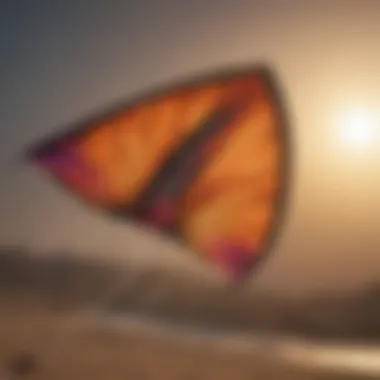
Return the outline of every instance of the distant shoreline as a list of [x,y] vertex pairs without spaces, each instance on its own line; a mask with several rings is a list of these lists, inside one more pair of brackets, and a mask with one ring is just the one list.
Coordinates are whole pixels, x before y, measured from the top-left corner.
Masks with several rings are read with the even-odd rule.
[[214,286],[158,269],[143,273],[130,272],[112,265],[103,265],[63,255],[51,257],[33,257],[23,250],[0,251],[0,291],[9,302],[14,298],[27,299],[36,298],[40,304],[53,310],[101,309],[113,315],[135,315],[175,326],[194,326],[198,329],[208,329],[214,325],[220,330],[241,333],[260,331],[268,335],[283,335],[323,342],[331,340],[361,344],[377,344],[380,340],[380,286],[375,285],[366,292],[341,299],[337,298],[304,300],[299,302],[286,302],[263,295],[259,296],[252,293],[230,292]]

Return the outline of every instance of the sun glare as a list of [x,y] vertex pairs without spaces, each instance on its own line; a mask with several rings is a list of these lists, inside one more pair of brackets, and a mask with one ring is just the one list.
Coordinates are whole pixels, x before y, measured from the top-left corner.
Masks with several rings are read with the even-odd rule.
[[363,108],[363,109],[346,110],[342,112],[343,114],[340,119],[339,126],[339,130],[340,138],[339,138],[345,147],[351,150],[360,150],[367,151],[373,149],[374,147],[378,136],[380,124],[375,111]]

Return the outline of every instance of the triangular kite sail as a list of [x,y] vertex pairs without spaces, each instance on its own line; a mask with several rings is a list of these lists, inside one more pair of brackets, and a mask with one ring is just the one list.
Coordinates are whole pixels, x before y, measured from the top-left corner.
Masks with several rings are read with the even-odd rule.
[[281,213],[287,175],[288,156],[284,115],[272,74],[266,68],[254,68],[227,74],[206,76],[162,90],[121,107],[104,116],[93,118],[64,134],[32,148],[28,154],[29,158],[40,165],[63,184],[85,200],[106,210],[176,236],[187,243],[194,252],[223,268],[231,277],[246,275],[259,260],[272,238]]

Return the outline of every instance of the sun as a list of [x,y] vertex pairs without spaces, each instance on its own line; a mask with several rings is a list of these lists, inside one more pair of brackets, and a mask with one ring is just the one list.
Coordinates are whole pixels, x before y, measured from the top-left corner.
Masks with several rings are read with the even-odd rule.
[[358,109],[346,109],[342,113],[338,123],[339,129],[339,139],[345,148],[356,151],[367,151],[373,149],[377,141],[380,126],[377,114],[374,110],[362,108]]

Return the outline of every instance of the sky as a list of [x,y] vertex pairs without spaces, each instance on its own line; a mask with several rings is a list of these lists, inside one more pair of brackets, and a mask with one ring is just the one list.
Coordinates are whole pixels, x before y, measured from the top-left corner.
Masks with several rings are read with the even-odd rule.
[[[183,265],[199,265],[178,254],[180,248],[87,208],[49,181],[44,174],[22,161],[22,151],[29,145],[96,111],[161,84],[207,70],[247,64],[266,63],[275,69],[283,92],[290,122],[293,155],[291,192],[285,222],[274,248],[262,269],[252,280],[250,286],[257,286],[288,294],[303,294],[358,289],[380,280],[380,211],[380,158],[379,125],[380,95],[379,2],[362,0],[354,1],[206,0],[178,1],[160,0],[119,1],[77,0],[26,0],[17,2],[1,1],[0,9],[0,245],[24,245],[37,252],[68,250],[84,255],[125,261],[131,265]],[[374,132],[360,147],[358,135],[346,133],[353,121],[360,119],[364,129],[371,118]]]

